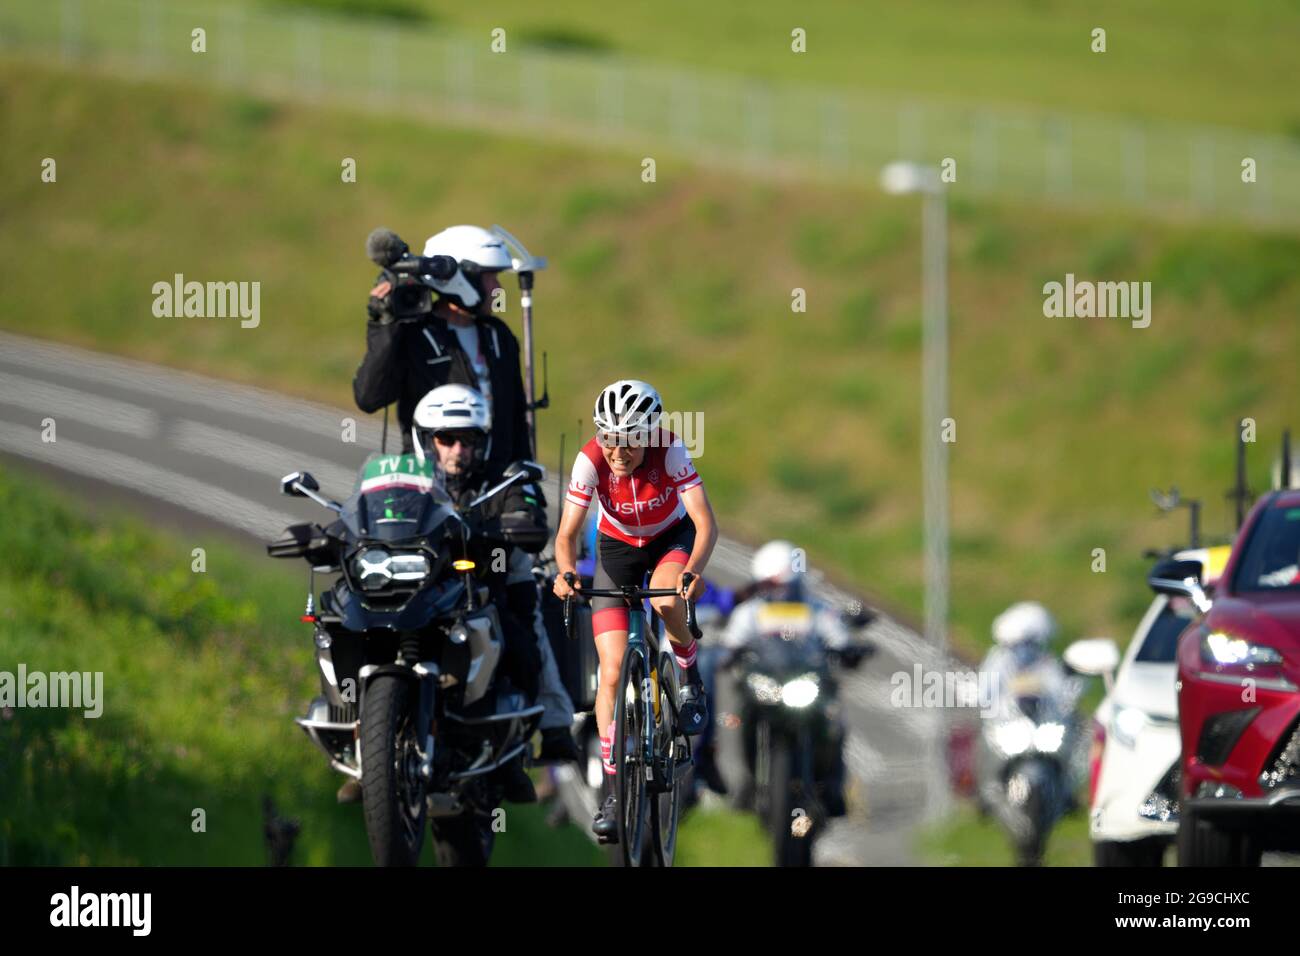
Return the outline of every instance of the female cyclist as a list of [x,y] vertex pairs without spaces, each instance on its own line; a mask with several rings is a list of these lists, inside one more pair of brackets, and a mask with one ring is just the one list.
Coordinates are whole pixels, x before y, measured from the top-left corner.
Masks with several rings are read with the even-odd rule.
[[[592,498],[599,500],[598,549],[593,588],[604,589],[641,584],[649,573],[651,589],[673,588],[681,597],[651,599],[652,607],[664,622],[678,665],[685,673],[678,700],[684,734],[701,734],[708,719],[707,700],[696,664],[696,643],[686,626],[684,600],[695,600],[705,589],[701,576],[717,540],[716,521],[701,480],[680,438],[659,426],[663,406],[657,391],[644,381],[620,380],[602,390],[594,405],[595,436],[577,454],[556,539],[557,573],[554,590],[561,599],[573,593],[563,575],[576,572],[577,541]],[[592,625],[599,658],[599,682],[595,710],[606,777],[614,774],[612,738],[616,688],[628,634],[629,607],[618,599],[594,597]],[[596,815],[592,829],[606,843],[617,839],[617,799],[611,792]],[[685,573],[694,575],[688,587],[682,583]]]

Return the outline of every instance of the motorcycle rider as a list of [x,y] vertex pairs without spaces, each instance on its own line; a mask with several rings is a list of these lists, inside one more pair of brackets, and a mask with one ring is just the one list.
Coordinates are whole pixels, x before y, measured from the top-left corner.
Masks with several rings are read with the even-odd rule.
[[1056,698],[1065,691],[1069,677],[1063,665],[1050,651],[1050,643],[1056,633],[1056,623],[1050,612],[1039,602],[1025,601],[1011,605],[995,619],[992,625],[993,647],[988,651],[980,668],[982,680],[990,681],[996,698],[992,702],[1003,717],[1014,707],[1014,687],[1031,679],[1039,688],[1039,696]]
[[[640,584],[649,573],[652,588],[673,588],[681,597],[652,599],[652,606],[662,619],[684,679],[679,692],[679,709],[684,734],[697,735],[707,724],[707,702],[696,661],[697,642],[686,627],[684,599],[695,600],[704,590],[702,574],[718,537],[716,522],[701,480],[682,441],[661,425],[663,406],[657,390],[641,380],[621,380],[606,387],[597,397],[593,417],[597,433],[577,454],[556,539],[555,554],[558,569],[553,592],[562,599],[574,593],[564,574],[576,574],[577,541],[593,497],[599,503],[598,556],[593,584],[598,590]],[[606,782],[616,772],[613,760],[614,706],[620,668],[628,637],[629,609],[620,599],[592,598],[592,625],[600,661],[596,711]],[[595,815],[593,830],[605,843],[617,840],[618,798],[611,792]],[[688,586],[683,583],[686,572],[695,576]]]
[[[418,405],[414,416],[417,456],[427,455],[435,458],[446,488],[458,507],[467,504],[495,484],[487,475],[483,458],[492,430],[485,400],[475,389],[451,383],[431,391]],[[580,754],[570,732],[573,719],[573,704],[563,685],[542,622],[530,555],[522,546],[509,548],[501,582],[509,611],[534,635],[540,672],[538,700],[546,709],[540,722],[543,760],[580,760]],[[534,522],[544,533],[537,550],[546,542],[545,497],[536,483],[521,483],[485,504],[485,518],[518,524]],[[484,559],[500,566],[490,547]]]
[[[711,693],[717,666],[725,667],[754,641],[784,636],[815,635],[826,649],[838,653],[847,666],[855,666],[862,656],[840,614],[811,595],[807,586],[802,552],[787,540],[773,540],[758,549],[751,560],[749,594],[732,612],[722,636],[720,656],[710,660],[709,689]],[[844,814],[842,745],[843,729],[837,726],[829,749],[834,755],[826,783],[826,810],[831,817]],[[704,765],[702,774],[707,782],[718,774],[710,764],[714,752],[707,737],[700,749]],[[803,616],[772,615],[774,603],[804,605],[808,613]]]
[[[1002,726],[1012,726],[1021,721],[1062,720],[1067,728],[1062,739],[1068,744],[1058,755],[1064,766],[1065,811],[1074,805],[1075,791],[1086,777],[1088,734],[1080,732],[1080,717],[1075,707],[1080,689],[1079,681],[1050,650],[1058,626],[1052,614],[1039,602],[1025,601],[1013,604],[994,619],[992,629],[994,644],[981,663],[979,678],[983,722],[986,732],[979,734],[976,752],[976,800],[981,812],[1001,815],[1016,802],[1010,798],[1004,770],[1010,757],[989,738]],[[1013,815],[1011,823],[1022,841],[1030,835],[1019,832],[1025,824]],[[1040,848],[1024,858],[1036,861]]]
[[458,261],[457,273],[445,281],[425,276],[422,281],[439,295],[430,314],[414,320],[397,321],[392,308],[393,275],[383,271],[368,300],[367,351],[353,379],[354,397],[361,411],[372,413],[395,401],[404,454],[413,452],[411,432],[415,407],[429,391],[444,384],[457,383],[475,388],[485,398],[494,424],[484,456],[483,473],[497,479],[511,462],[532,458],[521,369],[519,342],[506,324],[492,313],[494,294],[501,288],[497,274],[512,267],[511,255],[500,238],[478,226],[460,225],[441,230],[426,241],[423,256],[447,255]]

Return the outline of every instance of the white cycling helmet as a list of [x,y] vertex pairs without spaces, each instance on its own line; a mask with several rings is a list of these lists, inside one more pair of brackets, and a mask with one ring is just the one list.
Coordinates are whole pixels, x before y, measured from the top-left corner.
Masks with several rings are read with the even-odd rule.
[[657,427],[663,410],[662,402],[656,388],[640,380],[620,380],[604,388],[596,399],[593,420],[598,430],[620,434],[634,432],[649,431]]
[[485,446],[491,427],[491,419],[486,400],[477,390],[461,384],[447,384],[431,390],[419,402],[413,414],[412,440],[416,456],[423,463],[428,455],[435,455],[430,444],[435,433],[449,431],[474,430],[483,433]]
[[995,642],[1002,646],[1009,647],[1028,643],[1044,648],[1054,635],[1056,630],[1056,622],[1048,610],[1042,605],[1036,602],[1020,602],[1013,605],[999,615],[993,622],[992,633]]
[[755,553],[750,566],[751,578],[757,582],[768,582],[780,585],[788,585],[795,580],[797,573],[794,567],[795,546],[789,542],[782,540],[774,540],[764,545]]
[[422,255],[428,257],[443,255],[456,259],[460,267],[450,279],[438,280],[429,275],[421,277],[423,282],[444,297],[467,309],[473,309],[482,301],[483,295],[478,275],[483,272],[512,269],[512,258],[502,239],[479,226],[460,225],[447,228],[431,236],[426,242]]

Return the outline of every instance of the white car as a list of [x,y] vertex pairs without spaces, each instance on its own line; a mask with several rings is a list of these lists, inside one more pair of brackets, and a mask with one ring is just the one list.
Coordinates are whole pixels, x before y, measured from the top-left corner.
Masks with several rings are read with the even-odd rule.
[[[1136,630],[1107,693],[1095,715],[1093,745],[1090,762],[1090,834],[1094,844],[1094,860],[1097,866],[1159,866],[1177,831],[1180,784],[1180,737],[1177,713],[1175,656],[1178,638],[1198,613],[1187,598],[1156,595]],[[1207,592],[1218,579],[1231,550],[1227,545],[1178,552],[1177,559],[1201,561]]]

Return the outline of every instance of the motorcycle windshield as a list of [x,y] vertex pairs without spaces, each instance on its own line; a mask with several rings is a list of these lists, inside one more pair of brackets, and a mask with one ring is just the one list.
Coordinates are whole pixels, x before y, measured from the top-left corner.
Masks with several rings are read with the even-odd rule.
[[774,677],[786,678],[820,670],[824,659],[820,642],[812,634],[787,640],[775,635],[768,635],[750,645],[755,668]]
[[354,533],[361,538],[383,541],[401,541],[429,534],[455,510],[441,479],[428,460],[421,461],[414,455],[387,455],[375,453],[367,458],[359,473],[352,497],[348,501],[344,517]]

